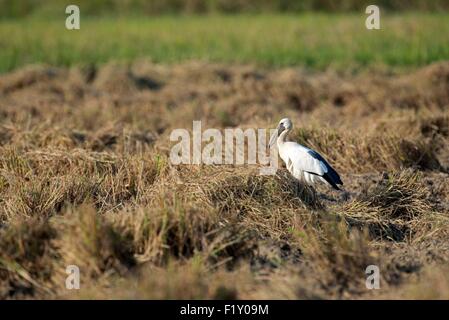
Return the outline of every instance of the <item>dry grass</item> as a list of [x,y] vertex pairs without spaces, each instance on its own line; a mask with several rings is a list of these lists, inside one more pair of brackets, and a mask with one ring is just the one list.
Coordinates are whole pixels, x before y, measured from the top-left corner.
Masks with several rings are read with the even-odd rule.
[[[448,297],[444,272],[432,274],[432,270],[443,270],[449,259],[447,245],[449,239],[448,136],[448,64],[444,62],[407,75],[363,74],[348,76],[331,73],[309,74],[296,69],[264,70],[246,66],[205,65],[196,63],[167,67],[141,61],[128,66],[112,64],[98,70],[93,67],[66,69],[33,66],[0,77],[0,295],[4,298],[201,298],[387,298]],[[283,168],[274,176],[259,176],[257,166],[174,166],[169,162],[170,131],[175,128],[192,129],[192,120],[203,120],[203,127],[272,127],[283,116],[291,116],[296,126],[291,138],[320,151],[341,174],[346,191],[340,194],[320,187],[317,194],[298,184]],[[65,289],[65,266],[77,264],[82,273],[81,290],[74,292]],[[372,263],[381,268],[381,290],[371,291],[365,288],[365,269]]]

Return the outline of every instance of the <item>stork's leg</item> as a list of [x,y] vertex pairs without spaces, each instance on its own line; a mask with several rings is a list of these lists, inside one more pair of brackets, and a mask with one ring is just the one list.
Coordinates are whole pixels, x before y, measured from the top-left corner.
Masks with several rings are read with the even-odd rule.
[[295,190],[295,194],[298,198],[299,197],[301,196],[301,184],[300,180],[296,179],[295,178],[296,182],[294,185]]
[[317,201],[318,197],[317,191],[316,190],[312,185],[308,185],[308,189],[309,188],[312,199],[311,198],[312,203],[315,203]]
[[314,177],[310,174],[306,172],[304,172],[304,179],[306,187],[307,194],[308,200],[312,203],[314,203],[316,200],[316,192],[313,186],[313,179]]
[[304,201],[308,203],[312,201],[313,201],[313,188],[307,183],[305,181],[297,180],[296,189],[296,195]]
[[300,198],[301,200],[304,196],[304,186],[301,180],[300,179],[296,179],[295,178],[296,182],[294,185],[294,189],[296,197]]

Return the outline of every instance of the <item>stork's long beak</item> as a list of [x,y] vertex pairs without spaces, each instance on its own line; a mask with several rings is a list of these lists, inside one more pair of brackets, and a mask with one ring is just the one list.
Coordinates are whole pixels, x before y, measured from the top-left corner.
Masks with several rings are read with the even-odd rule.
[[270,149],[275,144],[276,140],[279,136],[285,129],[283,125],[281,124],[279,124],[275,131],[272,135],[269,142]]

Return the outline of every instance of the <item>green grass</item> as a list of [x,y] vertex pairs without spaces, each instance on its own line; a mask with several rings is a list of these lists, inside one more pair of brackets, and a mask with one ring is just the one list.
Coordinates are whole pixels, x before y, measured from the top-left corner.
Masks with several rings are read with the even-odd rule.
[[71,31],[65,29],[65,15],[58,20],[54,18],[29,18],[21,20],[0,21],[0,72],[5,72],[30,63],[47,63],[59,66],[89,63],[102,63],[112,59],[128,61],[141,57],[150,58],[156,62],[171,63],[193,59],[220,62],[254,63],[265,66],[301,65],[318,69],[333,67],[338,69],[362,67],[381,64],[398,67],[412,67],[421,66],[435,61],[449,59],[449,13],[429,14],[408,13],[381,17],[382,30],[370,31],[365,28],[365,14],[352,14],[252,15],[222,16],[209,15],[201,16],[123,17],[81,18],[81,30]]

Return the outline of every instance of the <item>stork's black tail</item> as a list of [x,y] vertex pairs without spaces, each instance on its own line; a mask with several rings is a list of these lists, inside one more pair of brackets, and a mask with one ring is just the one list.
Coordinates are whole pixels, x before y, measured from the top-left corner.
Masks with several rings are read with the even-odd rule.
[[[337,183],[342,185],[343,184],[341,180],[338,175],[339,174],[336,174],[338,178],[337,182],[334,181],[334,180],[329,173],[325,173],[322,177],[325,181],[329,183],[333,188],[337,190],[341,190],[337,185]],[[335,170],[334,172],[336,173]]]

